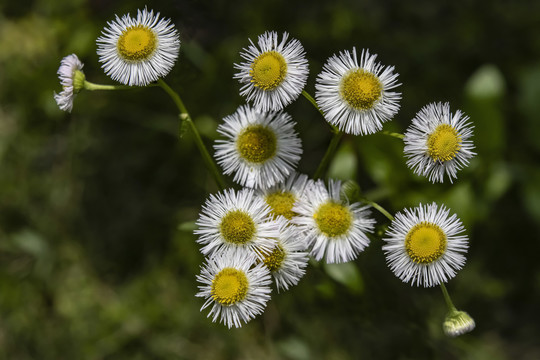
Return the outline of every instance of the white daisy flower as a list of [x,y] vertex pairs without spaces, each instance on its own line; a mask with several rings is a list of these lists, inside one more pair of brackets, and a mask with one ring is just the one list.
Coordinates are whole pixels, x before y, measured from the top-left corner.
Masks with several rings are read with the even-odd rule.
[[255,255],[244,252],[226,252],[207,260],[206,266],[201,268],[201,273],[196,277],[198,282],[202,283],[196,296],[205,298],[206,300],[200,311],[211,306],[208,317],[212,316],[213,323],[218,319],[230,328],[234,325],[237,329],[242,326],[242,321],[246,323],[263,312],[270,297],[271,289],[271,278],[269,270],[261,263],[255,264]]
[[234,174],[234,181],[246,187],[259,188],[269,187],[283,180],[293,171],[300,159],[302,152],[301,141],[294,129],[295,124],[289,115],[283,112],[261,112],[246,105],[238,108],[235,113],[224,118],[224,123],[218,127],[218,132],[227,138],[226,140],[217,140],[215,146],[215,158],[226,174]]
[[258,195],[262,196],[271,209],[271,213],[275,216],[282,216],[289,220],[296,215],[292,210],[294,205],[303,194],[304,190],[309,183],[314,181],[313,180],[309,180],[307,175],[298,173],[293,171],[289,177],[284,181],[269,188],[259,190]]
[[159,19],[159,13],[154,14],[153,10],[149,11],[145,10],[137,10],[137,18],[130,17],[129,13],[120,18],[116,15],[115,21],[107,22],[108,26],[102,32],[102,36],[97,39],[99,61],[104,69],[105,73],[115,80],[127,85],[144,86],[165,76],[170,72],[178,56],[180,45],[178,33],[170,19]]
[[282,289],[287,290],[298,283],[300,279],[304,276],[308,261],[308,254],[306,251],[306,244],[296,226],[290,226],[287,220],[280,215],[277,220],[280,225],[280,234],[278,238],[276,247],[270,252],[263,253],[264,258],[263,261],[264,265],[270,270],[276,284],[278,292]]
[[403,213],[397,213],[388,230],[384,239],[386,243],[383,247],[388,265],[395,275],[403,281],[419,286],[430,287],[446,282],[455,276],[457,271],[463,267],[466,259],[464,255],[467,251],[468,245],[468,239],[466,235],[459,235],[465,230],[455,214],[449,217],[449,210],[443,206],[439,208],[435,202],[430,205],[421,205],[412,209],[405,209]]
[[418,112],[404,135],[404,151],[408,159],[407,164],[416,174],[428,177],[431,182],[443,182],[445,173],[451,181],[456,178],[457,171],[463,168],[475,154],[472,150],[474,146],[470,139],[473,134],[473,126],[466,121],[470,119],[459,110],[452,116],[449,103],[439,103],[427,104]]
[[297,98],[305,86],[309,71],[304,49],[298,40],[292,39],[287,42],[288,33],[284,33],[281,42],[279,42],[277,33],[268,31],[258,37],[258,47],[250,40],[251,45],[240,54],[245,61],[240,64],[233,64],[239,72],[233,76],[243,85],[239,93],[246,98],[248,102],[253,102],[254,106],[264,111],[281,110]]
[[359,62],[357,58],[356,50],[353,46],[352,54],[348,51],[340,52],[339,56],[334,54],[326,63],[316,80],[316,100],[327,121],[331,124],[336,126],[343,132],[356,135],[362,135],[374,133],[381,130],[383,123],[393,118],[400,108],[399,102],[402,93],[388,91],[400,85],[397,81],[398,74],[394,72],[394,67],[385,66],[375,62],[377,55],[370,55],[369,50],[362,50]]
[[276,239],[279,235],[279,224],[273,220],[268,206],[263,199],[255,195],[253,190],[247,188],[237,192],[232,188],[216,195],[211,195],[204,204],[196,224],[198,228],[193,232],[199,236],[197,242],[203,245],[201,252],[206,256],[212,257],[217,253],[225,250],[232,249],[251,252],[272,251],[276,244]]
[[61,110],[71,112],[73,105],[73,101],[76,95],[84,86],[85,76],[83,72],[82,73],[83,64],[74,53],[65,57],[61,60],[61,64],[57,72],[63,89],[59,94],[54,93],[54,99]]
[[317,180],[313,185],[306,189],[304,195],[295,205],[292,210],[299,215],[292,218],[292,223],[299,226],[299,230],[303,232],[309,245],[311,254],[317,260],[325,259],[327,263],[340,263],[354,260],[357,256],[370,242],[366,234],[373,231],[375,221],[367,217],[369,213],[366,206],[362,207],[358,202],[350,204],[342,199],[341,192],[341,181],[329,180],[328,190],[322,180]]

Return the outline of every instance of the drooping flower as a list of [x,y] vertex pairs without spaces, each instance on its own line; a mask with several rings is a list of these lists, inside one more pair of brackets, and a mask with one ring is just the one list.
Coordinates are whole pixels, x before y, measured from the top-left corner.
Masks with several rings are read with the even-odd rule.
[[84,64],[79,59],[76,54],[72,54],[65,57],[61,60],[61,64],[57,72],[63,89],[59,94],[54,93],[54,99],[61,110],[71,112],[73,105],[74,98],[79,91],[83,89],[85,80],[85,76],[82,70]]

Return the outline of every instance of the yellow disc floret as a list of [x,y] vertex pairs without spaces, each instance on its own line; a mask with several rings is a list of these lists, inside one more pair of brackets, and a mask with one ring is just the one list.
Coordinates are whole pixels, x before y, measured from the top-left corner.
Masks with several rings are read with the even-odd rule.
[[446,235],[438,225],[428,222],[421,222],[411,228],[405,238],[405,248],[408,255],[414,262],[424,264],[430,263],[440,258],[444,253],[446,249],[447,241]]
[[461,149],[461,137],[455,128],[448,124],[440,124],[429,136],[427,142],[429,156],[435,161],[440,161],[442,162],[451,160],[456,157],[457,152]]
[[271,209],[271,213],[277,216],[281,215],[290,220],[297,214],[292,211],[293,206],[295,202],[295,196],[290,192],[281,191],[277,191],[267,195],[265,199],[267,203]]
[[376,75],[362,69],[349,71],[342,79],[340,87],[340,93],[342,97],[347,103],[351,107],[358,110],[367,110],[372,108],[382,95],[382,84]]
[[233,268],[224,268],[212,279],[211,292],[212,298],[219,304],[228,306],[237,303],[245,298],[247,294],[249,283],[247,277],[243,271]]
[[279,270],[285,257],[285,252],[281,245],[277,245],[271,253],[265,254],[263,262],[268,269],[273,272]]
[[247,161],[253,163],[262,163],[269,159],[276,153],[277,145],[277,140],[275,134],[270,128],[260,125],[254,125],[246,128],[240,133],[237,139],[237,148],[242,158]]
[[248,242],[252,239],[256,232],[255,224],[251,216],[244,212],[239,210],[235,210],[227,213],[220,222],[220,232],[226,242],[238,245],[244,244]]
[[287,73],[287,64],[283,56],[279,52],[273,51],[269,51],[261,54],[254,60],[251,66],[250,75],[252,77],[251,81],[254,86],[264,90],[273,90],[279,86],[284,80]]
[[153,54],[157,47],[157,35],[150,29],[141,25],[135,25],[137,26],[132,26],[123,31],[118,40],[117,47],[120,56],[125,59],[131,61],[140,61],[148,59]]
[[320,231],[330,237],[336,237],[347,233],[352,223],[352,216],[350,210],[345,206],[339,203],[332,202],[328,202],[321,205],[313,216]]

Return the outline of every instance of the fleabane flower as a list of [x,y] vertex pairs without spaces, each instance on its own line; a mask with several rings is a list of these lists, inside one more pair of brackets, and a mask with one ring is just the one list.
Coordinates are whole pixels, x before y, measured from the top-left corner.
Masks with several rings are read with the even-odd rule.
[[240,71],[233,76],[242,84],[240,94],[255,106],[263,111],[280,110],[297,98],[305,86],[309,71],[303,47],[299,41],[295,39],[288,40],[288,33],[284,33],[281,41],[278,40],[278,34],[273,31],[268,31],[258,37],[258,47],[250,40],[250,44],[240,55],[245,61],[239,64],[234,64],[235,68]]
[[468,122],[469,118],[459,110],[452,114],[449,103],[444,103],[439,102],[426,105],[418,112],[404,135],[404,153],[408,159],[407,164],[415,173],[426,177],[432,182],[443,182],[446,174],[450,181],[457,178],[457,171],[466,166],[474,155],[474,146],[471,140],[473,133],[473,126]]
[[271,290],[270,286],[271,282],[270,271],[261,263],[256,264],[254,254],[235,251],[226,251],[207,260],[206,264],[201,269],[201,273],[196,277],[198,282],[202,284],[196,296],[206,298],[201,310],[211,306],[208,317],[212,316],[213,323],[218,320],[229,328],[234,327],[238,328],[242,326],[242,322],[246,323],[263,312],[270,297]]
[[294,129],[295,124],[289,115],[283,112],[261,112],[254,108],[245,105],[238,108],[235,113],[224,118],[224,122],[216,130],[227,139],[217,140],[215,146],[215,158],[226,174],[234,174],[234,181],[244,186],[252,188],[267,188],[285,179],[292,172],[299,162],[302,152],[301,141]]
[[165,76],[170,72],[178,56],[180,45],[178,33],[170,19],[159,18],[159,13],[154,14],[153,10],[149,11],[145,8],[144,10],[137,10],[137,18],[130,17],[129,13],[121,18],[117,16],[115,20],[107,23],[107,27],[102,31],[102,36],[97,39],[97,53],[105,73],[115,80],[127,85],[144,86]]
[[79,91],[84,88],[85,76],[83,72],[82,73],[83,64],[74,53],[63,58],[57,72],[63,89],[59,94],[54,93],[54,99],[61,110],[71,112],[73,105],[74,98]]
[[290,286],[295,286],[304,275],[308,260],[308,254],[306,251],[306,244],[297,227],[291,226],[285,218],[280,216],[276,219],[280,225],[280,233],[277,239],[277,243],[273,250],[268,252],[263,252],[263,264],[270,270],[278,290],[288,290]]
[[462,235],[464,228],[455,214],[449,216],[449,210],[443,206],[439,207],[435,202],[430,205],[420,205],[414,208],[405,210],[396,214],[383,239],[386,244],[382,248],[385,254],[388,265],[395,275],[403,281],[417,286],[430,287],[446,282],[455,276],[458,270],[462,268],[466,260],[465,256],[468,246],[468,236]]
[[401,84],[397,83],[398,74],[394,72],[394,67],[384,66],[376,62],[377,55],[370,54],[368,50],[362,50],[359,62],[354,46],[352,52],[346,51],[340,53],[329,58],[316,80],[316,101],[328,122],[347,134],[362,135],[374,133],[381,130],[383,123],[393,118],[398,111],[400,106],[401,93],[390,91]]
[[276,239],[279,235],[279,224],[271,218],[269,206],[259,197],[255,195],[253,190],[245,188],[239,191],[230,189],[209,197],[203,206],[196,224],[198,228],[193,232],[200,237],[196,241],[204,246],[200,250],[205,256],[212,257],[221,252],[228,250],[236,250],[242,252],[249,252],[258,254],[262,258],[261,252],[269,252],[276,246]]
[[271,208],[271,212],[275,217],[282,216],[289,221],[297,214],[292,210],[294,205],[302,196],[307,185],[314,180],[309,180],[307,175],[298,173],[293,171],[289,177],[283,181],[271,187],[265,189],[259,190],[258,194],[263,197],[266,202]]
[[341,263],[353,260],[370,244],[366,233],[373,231],[375,221],[368,217],[370,210],[356,202],[351,204],[346,199],[342,199],[340,181],[329,180],[328,189],[322,180],[318,180],[305,190],[304,196],[293,206],[293,211],[299,215],[292,218],[292,223],[297,225],[304,235],[310,249],[310,254],[317,260],[325,259],[326,263]]

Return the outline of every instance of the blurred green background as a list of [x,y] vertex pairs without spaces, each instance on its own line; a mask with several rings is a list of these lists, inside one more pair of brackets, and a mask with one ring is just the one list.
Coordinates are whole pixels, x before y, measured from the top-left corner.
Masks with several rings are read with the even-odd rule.
[[[241,61],[239,51],[265,30],[287,31],[304,44],[311,69],[306,90],[313,94],[315,78],[330,55],[353,47],[370,49],[383,64],[396,66],[403,95],[401,112],[384,129],[403,133],[418,109],[432,101],[450,101],[452,110],[463,109],[475,125],[476,156],[454,183],[432,184],[406,168],[401,141],[380,134],[344,138],[329,175],[358,181],[367,196],[393,212],[425,202],[444,202],[463,220],[471,241],[466,267],[447,285],[457,307],[470,313],[478,323],[474,332],[455,339],[444,337],[441,326],[446,311],[440,288],[415,288],[398,280],[387,267],[378,239],[354,262],[340,266],[311,265],[299,285],[287,292],[275,293],[264,314],[240,329],[227,330],[198,311],[204,301],[194,296],[197,291],[195,277],[203,260],[191,229],[203,201],[216,190],[189,135],[179,140],[177,115],[173,102],[158,88],[111,92],[81,92],[70,115],[57,109],[52,92],[61,90],[56,73],[62,57],[75,52],[83,62],[88,81],[111,84],[97,61],[95,40],[114,14],[134,13],[147,4],[139,1],[73,0],[0,1],[0,359],[490,359],[539,359],[540,217],[540,1],[468,1],[456,2],[352,1],[336,0],[324,3],[301,1],[154,1],[147,6],[172,19],[181,34],[181,57],[165,80],[181,94],[207,144],[211,146],[220,120],[243,104],[232,63]],[[296,121],[305,151],[298,170],[313,175],[330,139],[329,127],[304,98],[286,108]],[[389,221],[376,212],[380,232]]]

